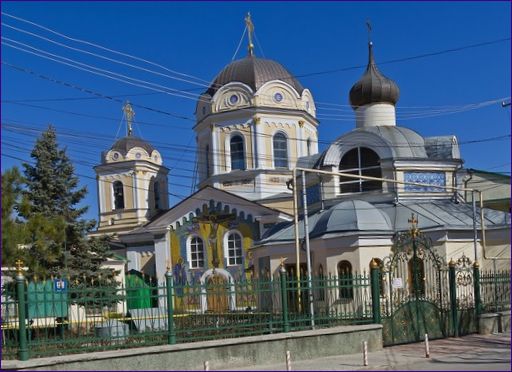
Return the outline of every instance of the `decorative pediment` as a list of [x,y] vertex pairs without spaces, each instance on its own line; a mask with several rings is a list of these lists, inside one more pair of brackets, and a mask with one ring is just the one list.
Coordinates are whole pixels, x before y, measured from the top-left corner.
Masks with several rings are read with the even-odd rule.
[[291,216],[280,211],[266,207],[231,193],[208,186],[207,186],[184,200],[142,228],[138,229],[131,233],[145,233],[169,230],[185,225],[193,226],[202,220],[207,219],[210,221],[223,221],[228,218],[230,221],[239,223],[246,222],[253,222],[257,220],[264,220],[265,223],[287,221],[291,220]]

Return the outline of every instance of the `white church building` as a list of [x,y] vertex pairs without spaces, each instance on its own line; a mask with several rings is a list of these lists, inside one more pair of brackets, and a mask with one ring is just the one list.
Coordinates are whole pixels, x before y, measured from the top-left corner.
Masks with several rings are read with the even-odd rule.
[[[250,41],[248,55],[227,65],[214,79],[209,88],[198,98],[194,131],[197,139],[198,191],[169,209],[165,160],[151,144],[129,133],[102,154],[102,162],[97,167],[100,223],[96,234],[114,234],[118,251],[128,258],[128,270],[142,271],[161,280],[169,265],[174,272],[191,280],[204,280],[213,270],[230,280],[267,272],[275,273],[283,256],[290,271],[296,264],[292,193],[289,182],[295,167],[383,178],[383,181],[355,179],[330,174],[307,176],[307,199],[313,273],[338,273],[342,270],[367,271],[372,258],[382,259],[390,254],[393,236],[410,228],[411,213],[417,218],[419,229],[430,237],[438,254],[447,260],[465,255],[474,259],[473,210],[460,193],[434,186],[459,187],[456,174],[464,167],[456,136],[424,137],[396,122],[395,108],[399,98],[399,85],[378,71],[370,42],[368,67],[350,91],[350,102],[355,112],[354,129],[342,134],[321,154],[318,150],[319,122],[312,93],[278,62],[255,56]],[[510,213],[484,209],[485,245],[484,250],[479,208],[476,217],[478,229],[477,258],[484,268],[490,264],[489,257],[510,258]],[[393,183],[391,180],[429,184],[432,188]],[[304,239],[302,208],[300,204],[300,240]],[[300,250],[300,263],[306,264],[305,252]],[[129,121],[131,107],[125,107]],[[508,268],[510,260],[502,261]]]

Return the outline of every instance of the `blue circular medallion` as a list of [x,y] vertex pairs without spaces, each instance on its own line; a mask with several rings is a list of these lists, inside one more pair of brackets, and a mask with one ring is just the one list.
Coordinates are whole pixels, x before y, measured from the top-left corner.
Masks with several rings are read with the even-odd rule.
[[283,95],[280,93],[278,92],[274,94],[274,100],[277,102],[281,102],[283,99]]
[[232,104],[236,104],[238,101],[238,96],[236,95],[231,95],[229,99],[230,103]]

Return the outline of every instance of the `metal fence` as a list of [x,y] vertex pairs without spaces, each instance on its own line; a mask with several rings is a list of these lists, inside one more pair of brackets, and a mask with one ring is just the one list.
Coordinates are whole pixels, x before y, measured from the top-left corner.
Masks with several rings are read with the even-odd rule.
[[[300,280],[282,271],[272,278],[233,281],[218,274],[211,275],[205,282],[174,282],[169,272],[162,283],[147,277],[128,281],[128,287],[113,288],[97,287],[78,288],[58,279],[28,283],[22,275],[2,288],[1,318],[2,322],[2,359],[15,359],[26,360],[30,358],[145,346],[170,344],[294,331],[316,328],[381,322],[381,314],[387,316],[386,305],[389,301],[386,282],[377,267],[370,274],[350,274],[342,276],[316,276],[309,282],[302,276]],[[455,317],[452,325],[460,323],[464,318],[460,310],[471,311],[471,318],[482,312],[510,310],[510,272],[480,272],[476,267],[473,272],[469,270],[455,271],[450,286],[454,299],[442,297],[440,301],[450,307]]]
[[482,307],[483,312],[495,312],[499,311],[510,310],[511,306],[510,292],[511,278],[509,271],[481,271],[480,276],[480,288]]
[[[22,359],[125,348],[258,335],[308,329],[312,327],[327,327],[345,324],[372,323],[370,278],[367,274],[354,274],[341,277],[328,276],[312,278],[311,287],[306,279],[297,280],[283,272],[272,278],[234,282],[215,275],[205,282],[175,284],[170,274],[162,283],[146,279],[128,287],[114,288],[94,287],[90,288],[58,287],[59,279],[28,284],[24,279],[3,288],[1,309],[2,313],[2,359]],[[315,316],[311,316],[309,303],[312,297]]]

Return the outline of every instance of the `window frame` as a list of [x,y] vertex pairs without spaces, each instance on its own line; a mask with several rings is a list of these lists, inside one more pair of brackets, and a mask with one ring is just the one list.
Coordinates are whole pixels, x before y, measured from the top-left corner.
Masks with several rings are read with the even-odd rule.
[[[380,163],[381,158],[378,153],[369,147],[358,146],[352,148],[344,154],[341,158],[338,168],[339,171],[360,176],[368,176],[382,178],[382,169]],[[339,194],[348,194],[382,190],[383,185],[382,181],[374,181],[359,179],[349,179],[339,176],[338,179],[338,190]],[[377,165],[365,165],[361,153],[364,151],[369,151],[374,154],[377,160]],[[357,151],[357,164],[348,164],[352,165],[356,165],[356,167],[346,168],[342,168],[344,160],[347,156],[351,156],[356,149]],[[343,187],[347,185],[353,185],[357,185],[357,189],[353,190],[343,190]],[[379,170],[375,174],[373,174],[375,170]]]
[[[247,166],[245,156],[246,158],[245,144],[245,140],[243,135],[239,133],[234,133],[231,137],[229,141],[229,145],[230,161],[231,170],[245,170]],[[233,141],[238,138],[240,138],[241,142],[241,150],[237,150],[235,153],[233,150]],[[241,152],[241,156],[240,158],[236,158],[232,155],[236,154],[239,155]],[[237,161],[242,163],[242,167],[240,168],[236,163]],[[233,166],[237,165],[237,167]]]
[[[289,153],[288,138],[285,132],[279,131],[273,135],[272,140],[272,145],[273,165],[275,169],[289,169]],[[282,137],[281,143],[284,143],[284,149],[276,145],[276,137]],[[279,158],[276,153],[277,151],[284,152],[284,158],[281,153]],[[283,163],[278,166],[278,161]]]
[[[351,262],[347,260],[340,260],[337,265],[338,276],[339,290],[339,299],[352,300],[354,299],[354,279],[353,268]],[[340,266],[341,268],[343,264],[348,266],[349,270],[340,270]]]
[[[112,183],[113,206],[113,210],[123,210],[126,208],[124,190],[124,185],[122,181],[118,180],[117,180]],[[122,204],[119,208],[118,206],[118,202],[121,200]],[[117,199],[119,195],[121,199]],[[119,189],[121,191],[119,194]],[[120,189],[119,187],[120,184]]]
[[[206,255],[204,241],[200,236],[196,235],[191,235],[187,240],[187,260],[189,264],[189,269],[204,269],[206,260],[205,261]],[[196,249],[199,247],[198,243],[194,244],[194,241],[199,242],[202,250],[201,252],[199,251],[195,252],[197,256],[197,254],[202,253],[202,258],[198,258],[196,257],[195,261],[192,256],[193,253],[192,248],[195,247]],[[198,264],[202,261],[202,266]]]
[[[224,252],[224,256],[226,260],[226,266],[238,266],[243,265],[244,261],[243,239],[243,235],[239,231],[235,230],[230,230],[225,234],[223,244]],[[237,247],[230,248],[230,236],[237,236],[240,240],[239,255],[236,255],[237,251]],[[230,250],[234,250],[234,256],[230,256]],[[234,263],[229,262],[233,258]],[[236,242],[236,239],[233,241]]]

